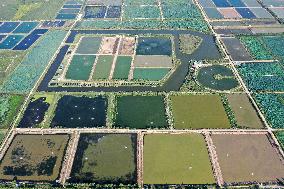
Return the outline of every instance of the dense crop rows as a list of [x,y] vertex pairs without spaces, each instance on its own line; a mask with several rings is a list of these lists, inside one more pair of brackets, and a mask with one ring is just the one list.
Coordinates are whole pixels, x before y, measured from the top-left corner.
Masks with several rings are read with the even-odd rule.
[[253,57],[258,60],[277,59],[284,59],[284,53],[283,49],[284,37],[281,35],[277,36],[261,36],[263,37],[257,36],[244,36],[240,37],[241,42],[245,45],[248,50]]
[[43,39],[43,40],[38,43],[25,58],[21,64],[11,75],[1,88],[1,90],[7,92],[26,93],[30,91],[33,87],[48,64],[50,60],[53,56],[66,34],[66,31],[50,31]]
[[242,36],[240,39],[241,41],[246,47],[252,56],[257,60],[265,60],[272,59],[272,55],[269,52],[265,47],[263,43],[259,38],[252,36]]
[[284,132],[283,131],[281,132],[277,132],[276,135],[279,141],[282,148],[284,149]]
[[202,32],[209,32],[209,28],[204,20],[196,19],[192,19],[190,20],[165,20],[162,22],[159,20],[142,20],[122,21],[123,22],[112,20],[91,20],[93,21],[88,20],[77,22],[76,28],[79,29],[132,29],[146,29],[144,28],[151,29],[185,29],[196,30]]
[[283,128],[284,118],[284,95],[282,94],[257,94],[256,93],[255,98],[257,102],[260,106],[261,110],[263,111],[266,116],[267,121],[270,123],[273,128]]
[[253,91],[283,91],[284,89],[284,70],[280,63],[246,63],[238,66],[238,69],[242,77],[248,86],[249,89]]

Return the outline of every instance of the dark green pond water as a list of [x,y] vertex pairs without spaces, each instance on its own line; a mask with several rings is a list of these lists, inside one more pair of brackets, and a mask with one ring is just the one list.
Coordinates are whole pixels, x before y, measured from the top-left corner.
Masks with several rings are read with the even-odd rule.
[[238,82],[235,78],[234,74],[233,74],[232,70],[224,66],[220,65],[214,65],[212,66],[204,67],[199,70],[197,77],[197,81],[202,85],[207,88],[210,88],[216,90],[221,90],[221,91],[225,90],[229,90],[234,88],[238,86]]

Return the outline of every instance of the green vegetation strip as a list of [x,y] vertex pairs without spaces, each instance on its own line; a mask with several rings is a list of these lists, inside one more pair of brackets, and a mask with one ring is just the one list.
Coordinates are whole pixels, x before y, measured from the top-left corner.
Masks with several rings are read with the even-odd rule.
[[16,95],[0,95],[0,127],[1,129],[6,128],[9,126],[15,117],[24,99],[24,96]]

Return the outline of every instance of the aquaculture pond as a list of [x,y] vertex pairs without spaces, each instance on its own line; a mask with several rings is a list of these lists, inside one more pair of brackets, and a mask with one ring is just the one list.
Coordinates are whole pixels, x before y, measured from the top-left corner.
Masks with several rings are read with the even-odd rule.
[[[176,69],[174,73],[170,76],[162,86],[153,87],[151,86],[117,86],[113,87],[105,86],[96,87],[98,86],[88,87],[80,86],[76,87],[70,86],[59,87],[54,85],[49,85],[49,83],[59,67],[65,55],[68,51],[69,45],[64,45],[61,49],[41,83],[37,91],[67,91],[71,92],[96,91],[100,92],[103,91],[105,92],[122,91],[178,91],[182,85],[188,73],[188,69],[190,65],[190,60],[205,60],[203,59],[216,60],[223,58],[219,51],[214,36],[188,30],[72,30],[70,34],[66,40],[66,43],[74,43],[75,38],[79,35],[97,34],[110,35],[124,34],[129,35],[143,35],[147,34],[156,35],[162,35],[164,34],[173,36],[174,43],[172,44],[175,50],[176,59],[180,59],[181,63]],[[183,54],[179,49],[179,34],[188,34],[196,36],[203,38],[202,42],[199,47],[191,55]],[[100,43],[96,43],[96,45],[98,48]]]
[[214,66],[209,66],[200,68],[198,71],[197,77],[197,81],[203,86],[211,89],[224,91],[225,90],[230,90],[236,88],[238,85],[239,87],[238,81],[236,80],[234,75],[231,69],[227,67],[220,65],[212,65]]
[[[32,98],[25,111],[23,117],[20,122],[18,126],[20,128],[28,128],[37,127],[44,119],[45,114],[50,106],[50,101],[54,100],[53,99],[53,97],[40,96],[36,98]],[[46,99],[49,98],[48,100]]]
[[51,126],[52,127],[74,128],[95,127],[101,127],[105,126],[106,122],[106,111],[108,102],[107,98],[102,96],[92,97],[83,96],[81,97],[66,95],[59,100],[55,111],[55,115],[52,121]]
[[172,52],[172,44],[170,39],[168,38],[162,38],[144,37],[140,37],[138,40],[138,46],[137,44],[136,54],[139,55],[166,55],[171,56]]
[[166,116],[164,101],[162,96],[124,96],[120,97],[117,97],[117,105],[115,123],[114,122],[115,127],[129,128],[134,129],[157,128],[164,128],[168,126]]
[[80,137],[71,173],[70,177],[69,182],[78,182],[82,183],[86,182],[91,183],[110,184],[135,184],[137,179],[136,172],[136,148],[137,138],[135,134],[91,134],[89,133],[87,134],[83,133]]
[[284,168],[283,159],[275,148],[271,142],[270,136],[265,134],[212,134],[211,136],[215,147],[218,158],[219,163],[225,183],[249,183],[247,182],[264,183],[271,182],[275,183],[278,179],[283,177],[284,173]]
[[143,178],[144,184],[211,184],[215,183],[212,169],[206,145],[204,138],[201,134],[195,134],[149,134],[144,136],[143,163]]
[[60,135],[16,135],[4,156],[0,163],[0,176],[1,180],[10,181],[14,180],[25,181],[45,181],[52,182],[58,179],[60,171],[63,158],[70,135],[62,134]]

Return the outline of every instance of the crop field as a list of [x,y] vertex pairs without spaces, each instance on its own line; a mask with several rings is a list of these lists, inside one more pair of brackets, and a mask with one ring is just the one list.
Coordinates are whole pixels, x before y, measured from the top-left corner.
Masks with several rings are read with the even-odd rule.
[[46,19],[46,20],[55,18],[55,16],[57,12],[63,4],[64,0],[48,0],[50,1],[32,0],[21,1],[15,0],[3,0],[2,2],[1,0],[0,13],[0,20],[39,20]]
[[0,164],[0,170],[1,180],[5,180],[12,181],[15,177],[19,180],[26,181],[41,181],[54,182],[59,176],[60,169],[63,158],[65,151],[66,146],[69,139],[69,135],[16,135],[11,144]]
[[167,134],[150,134],[144,136],[144,177],[143,179],[145,184],[211,184],[215,183],[209,158],[205,142],[203,136],[198,134],[179,134],[175,135]]
[[283,47],[282,45],[284,41],[284,39],[283,35],[278,35],[272,36],[267,35],[263,36],[243,36],[240,38],[242,42],[246,47],[253,57],[257,60],[265,60],[278,59],[282,59],[284,58]]
[[228,100],[229,104],[229,105],[234,113],[234,115],[236,119],[237,124],[239,127],[250,128],[254,128],[256,129],[263,128],[263,124],[260,119],[254,107],[253,107],[246,94],[227,94],[226,96]]
[[153,128],[164,128],[168,126],[167,121],[164,102],[162,96],[122,96],[115,99],[117,100],[115,120],[114,126],[120,128],[134,128],[138,129]]
[[219,95],[180,95],[178,96],[172,96],[170,97],[172,105],[172,109],[174,122],[174,127],[177,129],[190,129],[213,128],[230,128],[230,123],[227,116],[220,97]]
[[1,129],[4,129],[8,127],[11,123],[17,114],[20,107],[24,100],[24,96],[17,95],[13,95],[1,94],[0,97],[0,121]]
[[212,136],[213,143],[216,147],[218,158],[223,176],[223,178],[226,183],[251,182],[272,182],[283,177],[284,173],[283,157],[279,155],[270,142],[269,136],[264,134],[260,134],[248,135],[244,134],[240,135],[228,135],[216,134]]
[[76,155],[73,166],[69,182],[86,182],[91,183],[96,182],[96,183],[131,184],[136,184],[136,136],[133,134],[81,134]]
[[283,91],[284,89],[284,67],[278,62],[265,62],[261,63],[248,63],[240,64],[237,68],[241,76],[247,85],[250,90],[255,91]]
[[[8,78],[0,88],[0,90],[6,92],[27,93],[32,89],[47,65],[59,46],[64,37],[65,37],[66,33],[65,31],[52,31],[47,34],[44,37],[25,57],[19,66],[15,70]],[[37,56],[40,54],[42,56]]]
[[257,103],[259,104],[260,108],[265,115],[267,120],[273,128],[283,128],[284,102],[284,95],[282,94],[256,94],[255,97]]
[[105,126],[106,122],[106,117],[107,99],[102,96],[98,96],[93,98],[84,96],[80,97],[67,95],[59,99],[55,112],[55,115],[52,121],[51,126],[52,127],[74,128],[95,127],[101,127]]
[[282,131],[283,132],[280,131],[275,133],[277,134],[276,135],[282,148],[283,150],[284,148],[284,132]]

